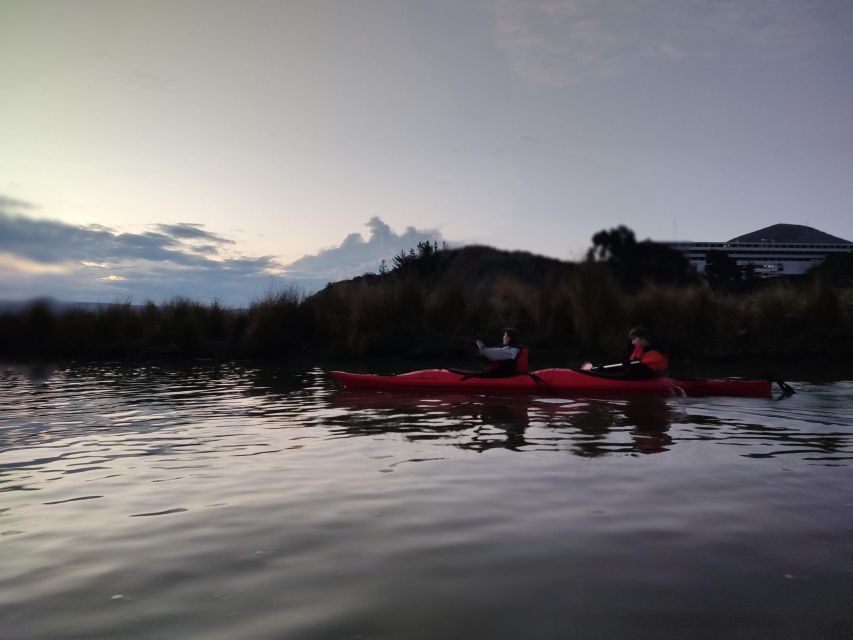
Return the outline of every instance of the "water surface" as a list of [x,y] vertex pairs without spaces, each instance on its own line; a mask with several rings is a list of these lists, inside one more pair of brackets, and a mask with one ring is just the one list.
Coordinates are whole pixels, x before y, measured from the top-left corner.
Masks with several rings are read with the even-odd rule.
[[118,365],[65,367],[39,379],[11,369],[0,376],[0,636],[12,638],[759,638],[851,638],[853,630],[853,382],[793,382],[800,393],[788,399],[595,399],[396,395],[341,392],[321,369],[295,370],[244,366],[132,367]]

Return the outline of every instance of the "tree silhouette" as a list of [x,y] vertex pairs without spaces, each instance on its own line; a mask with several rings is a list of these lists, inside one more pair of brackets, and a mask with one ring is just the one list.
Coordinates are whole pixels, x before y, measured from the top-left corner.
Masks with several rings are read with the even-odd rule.
[[712,287],[730,289],[741,283],[743,275],[741,269],[738,265],[736,260],[724,251],[718,250],[711,250],[706,253],[706,258],[705,277]]
[[[410,265],[417,264],[421,267],[432,264],[433,260],[440,250],[437,241],[420,241],[415,248],[411,248],[407,253],[404,249],[392,259],[394,270],[402,269]],[[443,242],[442,249],[447,248]]]
[[593,246],[587,251],[587,259],[591,261],[606,262],[614,274],[624,286],[632,289],[638,287],[645,281],[679,284],[688,282],[694,278],[687,258],[681,253],[661,244],[648,240],[637,242],[634,232],[623,225],[612,229],[599,231],[592,238]]

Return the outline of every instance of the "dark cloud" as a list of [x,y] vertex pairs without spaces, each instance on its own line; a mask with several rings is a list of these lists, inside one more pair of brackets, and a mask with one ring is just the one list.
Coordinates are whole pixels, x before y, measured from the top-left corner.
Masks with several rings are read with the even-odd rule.
[[102,226],[76,226],[54,220],[37,220],[21,215],[10,215],[0,210],[0,251],[43,264],[62,264],[70,262],[91,261],[109,262],[131,260],[167,261],[183,265],[197,265],[205,263],[205,258],[186,252],[185,247],[175,238],[162,233],[149,232],[140,234],[126,233],[118,234]]
[[[24,204],[4,197],[0,202],[0,299],[14,299],[49,296],[64,300],[101,302],[127,299],[160,301],[179,295],[201,300],[220,299],[224,304],[243,305],[266,292],[292,285],[312,292],[323,284],[308,280],[285,280],[274,274],[282,268],[272,256],[217,259],[220,245],[235,243],[205,230],[198,224],[156,225],[157,231],[142,233],[119,233],[100,225],[78,226],[52,220],[35,219],[10,212]],[[28,261],[29,267],[16,266],[15,259]]]
[[366,240],[358,233],[352,233],[346,236],[339,246],[325,249],[314,255],[305,256],[286,266],[288,273],[295,276],[316,278],[331,281],[360,275],[368,271],[374,271],[383,259],[390,263],[394,255],[416,247],[419,242],[430,241],[442,242],[442,237],[438,230],[419,230],[410,226],[401,234],[394,233],[389,226],[378,217],[372,217],[366,225],[370,231],[370,237]]
[[184,240],[202,240],[219,244],[235,244],[235,241],[223,237],[208,231],[204,229],[204,225],[193,223],[178,223],[169,225],[165,224],[156,225],[156,228],[165,235]]
[[219,247],[212,245],[197,245],[192,247],[191,246],[191,251],[198,254],[209,255],[218,255],[219,251]]
[[37,208],[33,204],[23,201],[1,195],[0,196],[0,213],[4,213],[19,212],[23,210],[28,210]]

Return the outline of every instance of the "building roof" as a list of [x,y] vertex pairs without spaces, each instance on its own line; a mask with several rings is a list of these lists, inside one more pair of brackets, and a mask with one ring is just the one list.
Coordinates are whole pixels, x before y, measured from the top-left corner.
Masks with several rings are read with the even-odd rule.
[[729,240],[730,243],[770,243],[825,244],[853,244],[853,242],[831,235],[808,226],[789,224],[776,224]]

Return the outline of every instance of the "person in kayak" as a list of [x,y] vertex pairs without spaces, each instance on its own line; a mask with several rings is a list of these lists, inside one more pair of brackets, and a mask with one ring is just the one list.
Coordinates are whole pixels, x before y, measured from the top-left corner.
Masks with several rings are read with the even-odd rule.
[[580,369],[588,371],[603,370],[616,376],[634,379],[645,379],[659,377],[667,374],[669,366],[669,358],[665,349],[661,347],[652,340],[648,331],[643,326],[635,326],[627,333],[631,343],[631,350],[626,360],[619,364],[596,367],[587,361]]
[[527,348],[520,345],[518,341],[518,333],[516,329],[508,327],[503,334],[501,347],[488,347],[480,340],[476,340],[476,345],[479,354],[487,359],[490,363],[485,375],[492,377],[510,376],[528,372],[527,357]]

